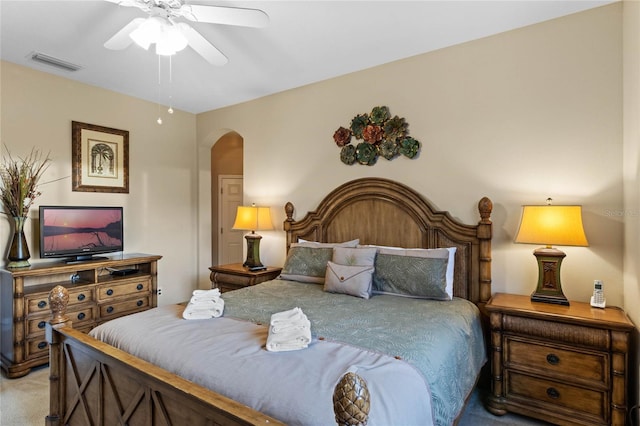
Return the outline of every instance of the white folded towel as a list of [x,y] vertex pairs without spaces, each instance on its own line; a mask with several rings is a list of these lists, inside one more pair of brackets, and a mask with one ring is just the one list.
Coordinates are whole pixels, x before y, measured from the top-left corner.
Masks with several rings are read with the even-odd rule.
[[301,330],[310,328],[310,321],[305,317],[288,323],[280,322],[275,325],[270,325],[270,332],[275,334],[282,333],[287,333],[292,331]]
[[297,350],[307,348],[311,340],[310,333],[303,335],[294,335],[294,337],[286,339],[282,339],[282,336],[270,334],[267,339],[266,349],[273,352]]
[[270,322],[272,326],[278,325],[284,323],[289,323],[301,319],[306,319],[306,316],[299,307],[295,307],[295,308],[285,311],[272,314]]
[[311,341],[310,322],[300,308],[297,307],[290,310],[273,314],[271,317],[269,332],[267,339],[266,349],[270,351],[287,351],[307,348]]
[[183,312],[183,319],[200,319],[217,318],[223,315],[224,308],[224,300],[220,297],[217,301],[211,300],[195,303],[189,302],[189,303]]
[[193,290],[192,296],[190,300],[193,304],[201,301],[208,301],[213,300],[215,301],[219,299],[221,295],[220,290],[217,288],[209,290]]

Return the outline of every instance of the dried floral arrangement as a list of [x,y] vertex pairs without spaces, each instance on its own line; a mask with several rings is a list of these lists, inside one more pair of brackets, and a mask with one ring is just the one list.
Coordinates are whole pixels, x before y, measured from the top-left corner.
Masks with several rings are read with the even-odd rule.
[[[390,161],[400,155],[413,159],[420,150],[420,142],[413,138],[408,136],[408,124],[405,119],[397,116],[391,117],[388,107],[384,106],[377,106],[368,114],[360,114],[353,118],[349,128],[339,127],[335,132],[333,136],[335,143],[341,148],[340,157],[341,161],[348,165],[356,163],[367,165],[372,165],[376,163],[378,155]],[[354,146],[351,142],[353,137],[363,141]]]
[[0,166],[0,197],[4,206],[6,215],[14,217],[26,217],[33,202],[41,193],[38,189],[38,183],[49,164],[50,160],[48,155],[43,155],[38,149],[32,149],[29,155],[23,158],[13,158],[7,149],[7,155],[3,157]]

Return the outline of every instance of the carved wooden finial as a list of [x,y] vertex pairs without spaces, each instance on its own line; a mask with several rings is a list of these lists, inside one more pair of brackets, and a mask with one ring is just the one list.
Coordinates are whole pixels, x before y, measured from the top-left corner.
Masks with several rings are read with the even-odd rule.
[[49,305],[52,311],[52,316],[51,325],[60,324],[69,321],[69,319],[66,314],[69,297],[68,291],[64,286],[58,285],[52,289],[49,294]]
[[291,222],[293,221],[293,217],[294,207],[292,203],[291,202],[287,202],[285,205],[286,220],[287,222]]
[[365,426],[367,425],[370,408],[370,396],[366,382],[358,375],[352,372],[348,372],[343,376],[334,389],[333,400],[335,419],[339,426]]
[[488,197],[484,197],[479,201],[478,205],[478,209],[483,223],[484,222],[490,221],[490,217],[492,212],[493,206],[492,202]]

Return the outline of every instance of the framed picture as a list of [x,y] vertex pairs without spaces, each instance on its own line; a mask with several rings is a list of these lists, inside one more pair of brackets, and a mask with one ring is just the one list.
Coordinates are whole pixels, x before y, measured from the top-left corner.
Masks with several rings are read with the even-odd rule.
[[72,191],[93,192],[129,193],[129,131],[108,128],[101,126],[72,121]]

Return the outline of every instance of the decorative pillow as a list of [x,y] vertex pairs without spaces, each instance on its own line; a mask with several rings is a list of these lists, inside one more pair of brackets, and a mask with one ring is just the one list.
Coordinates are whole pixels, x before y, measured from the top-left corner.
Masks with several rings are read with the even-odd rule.
[[343,265],[374,266],[375,256],[376,258],[377,248],[357,248],[335,247],[333,250],[333,255],[332,262]]
[[299,239],[297,243],[291,243],[291,247],[301,246],[306,247],[331,247],[329,248],[338,247],[353,247],[353,248],[357,247],[359,243],[359,239],[356,239],[349,241],[338,243],[325,243],[310,241]]
[[409,297],[443,300],[451,300],[446,291],[446,275],[449,252],[443,248],[440,253],[430,253],[432,257],[420,257],[408,255],[400,255],[394,250],[382,250],[377,253],[375,264],[375,272],[373,276],[373,293],[394,294]]
[[327,262],[331,260],[333,255],[333,248],[329,247],[316,247],[296,246],[290,248],[282,270],[280,276],[281,279],[314,283],[323,283],[325,278]]
[[366,299],[369,299],[371,293],[372,277],[374,269],[373,265],[367,266],[342,265],[329,261],[326,268],[326,273],[324,285],[324,291],[338,293],[346,294]]
[[[442,248],[434,249],[410,248],[391,247],[387,246],[364,245],[360,245],[357,247],[375,247],[381,250],[394,250],[393,254],[420,257],[432,257],[434,253],[437,255],[441,252]],[[451,300],[453,297],[453,286],[454,282],[455,260],[456,247],[448,247],[448,259],[446,275],[446,292]]]

